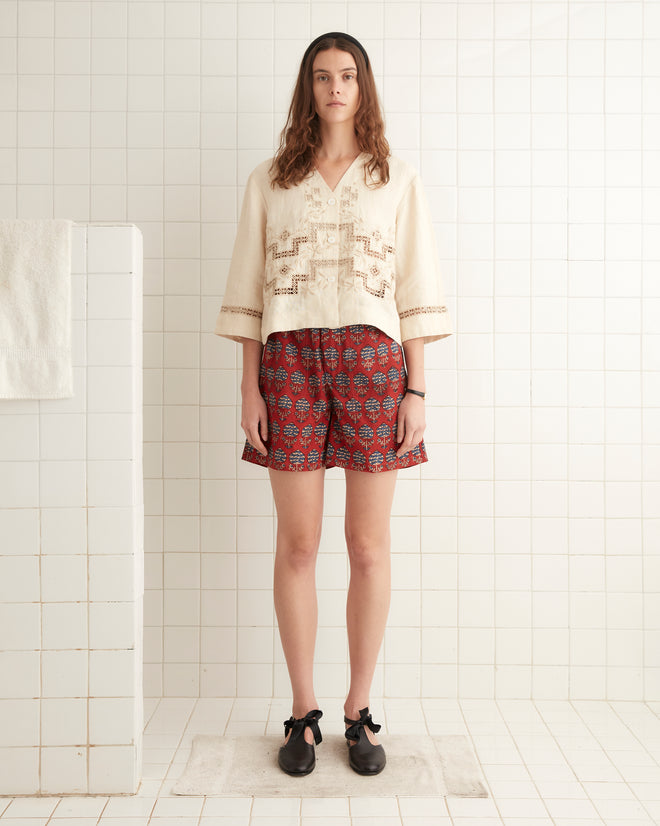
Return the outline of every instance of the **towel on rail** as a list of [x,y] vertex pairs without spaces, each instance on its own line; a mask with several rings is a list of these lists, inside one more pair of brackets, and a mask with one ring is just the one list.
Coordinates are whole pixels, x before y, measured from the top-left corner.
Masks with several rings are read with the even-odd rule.
[[45,399],[73,397],[71,283],[71,230],[73,221],[64,219],[0,220],[0,399]]

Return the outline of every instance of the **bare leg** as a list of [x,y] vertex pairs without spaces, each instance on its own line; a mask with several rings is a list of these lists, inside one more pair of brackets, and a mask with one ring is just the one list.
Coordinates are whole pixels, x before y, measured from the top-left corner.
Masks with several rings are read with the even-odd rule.
[[[382,642],[390,603],[391,576],[390,569],[390,517],[397,471],[374,473],[346,470],[346,538],[351,568],[351,574],[347,602],[347,625],[351,670],[350,690],[343,709],[346,716],[354,720],[359,719],[359,709],[369,705],[369,696],[377,659]],[[371,731],[365,727],[366,734],[375,746],[379,742]]]
[[[274,602],[281,639],[292,687],[293,701],[292,715],[296,718],[304,717],[308,711],[318,708],[313,686],[313,662],[318,616],[315,576],[316,562],[322,526],[324,470],[305,472],[279,471],[270,469],[269,473],[277,512],[277,539],[274,572]],[[310,728],[305,727],[306,742],[313,743],[313,734]]]

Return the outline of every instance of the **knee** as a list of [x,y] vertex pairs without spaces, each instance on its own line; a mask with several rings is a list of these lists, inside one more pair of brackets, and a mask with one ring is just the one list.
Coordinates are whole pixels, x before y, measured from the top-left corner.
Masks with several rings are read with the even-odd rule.
[[291,568],[298,570],[304,570],[315,565],[320,539],[319,533],[312,533],[310,534],[298,534],[294,536],[280,537],[278,541],[277,555]]
[[347,533],[346,539],[351,569],[364,573],[370,573],[379,568],[383,565],[384,555],[388,549],[388,543],[381,538],[379,539],[362,535]]

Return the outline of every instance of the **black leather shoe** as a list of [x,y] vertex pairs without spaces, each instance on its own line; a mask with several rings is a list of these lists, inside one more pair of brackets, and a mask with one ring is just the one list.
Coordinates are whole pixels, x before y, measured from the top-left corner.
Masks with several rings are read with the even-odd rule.
[[364,729],[366,725],[373,733],[377,733],[382,727],[378,724],[373,723],[368,707],[359,710],[360,720],[352,720],[344,716],[344,722],[351,725],[345,732],[346,741],[352,740],[357,741],[352,745],[348,741],[349,755],[349,761],[351,768],[359,774],[366,775],[374,775],[379,773],[384,769],[386,762],[386,755],[382,745],[373,745],[369,739]]
[[322,736],[317,722],[324,713],[317,709],[308,712],[303,718],[290,717],[284,724],[285,730],[285,737],[291,730],[291,735],[288,740],[279,750],[278,762],[283,771],[292,776],[303,776],[312,772],[316,765],[315,746],[307,742],[304,737],[304,731],[307,726],[311,727],[316,746],[322,742]]

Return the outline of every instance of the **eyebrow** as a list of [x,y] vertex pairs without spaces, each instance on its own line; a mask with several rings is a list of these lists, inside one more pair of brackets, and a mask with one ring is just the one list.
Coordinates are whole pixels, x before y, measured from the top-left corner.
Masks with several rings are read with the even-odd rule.
[[[351,70],[356,72],[357,71],[355,67],[346,67],[348,68],[341,69],[342,72]],[[328,70],[324,69],[318,69],[313,71],[315,73],[321,72],[326,73],[330,73]]]

